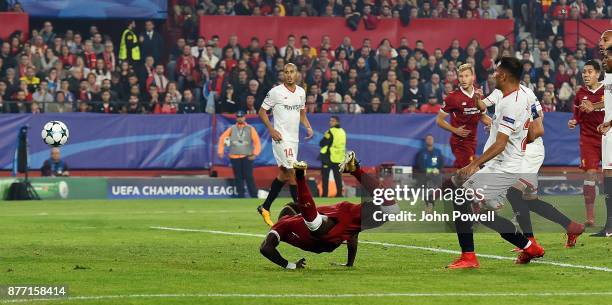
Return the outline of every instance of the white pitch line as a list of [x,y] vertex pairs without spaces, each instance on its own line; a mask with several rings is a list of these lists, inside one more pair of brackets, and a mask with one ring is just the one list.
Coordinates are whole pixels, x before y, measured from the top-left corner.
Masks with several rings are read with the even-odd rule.
[[612,292],[545,292],[523,293],[508,292],[494,293],[437,293],[375,293],[353,294],[257,294],[213,293],[179,294],[143,294],[119,295],[80,296],[57,298],[23,299],[1,300],[0,303],[16,303],[60,301],[78,301],[97,300],[120,299],[149,298],[278,298],[316,298],[323,299],[371,297],[452,297],[551,297],[567,297],[600,296],[612,296]]
[[[461,254],[461,251],[439,248],[434,248],[391,243],[370,241],[361,241],[360,239],[359,243],[383,246],[388,247],[394,247],[427,251],[439,253],[457,254]],[[152,226],[151,229],[188,232],[196,232],[216,234],[240,236],[257,237],[265,237],[265,234],[259,234],[235,232],[230,232],[213,230],[177,228],[157,226]],[[579,265],[543,260],[533,260],[532,263],[544,264],[562,267],[608,272],[612,272],[612,268],[583,265]],[[478,254],[478,257],[501,260],[514,260],[517,258],[513,257],[485,254]]]
[[163,214],[199,214],[222,213],[233,213],[233,210],[208,210],[204,211],[192,210],[159,210],[157,211],[126,211],[104,212],[81,212],[53,213],[43,212],[31,214],[4,214],[0,215],[0,217],[17,217],[40,216],[77,216],[100,215],[140,215]]

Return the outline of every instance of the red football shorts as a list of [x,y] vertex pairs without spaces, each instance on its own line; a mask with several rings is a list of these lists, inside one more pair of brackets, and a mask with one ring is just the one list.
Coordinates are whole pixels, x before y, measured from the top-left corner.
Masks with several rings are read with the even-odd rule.
[[581,143],[580,152],[580,160],[581,158],[580,168],[584,170],[596,169],[600,169],[601,167],[602,154],[601,145],[591,144],[585,144]]
[[469,165],[471,161],[475,160],[476,143],[468,142],[455,142],[450,144],[454,157],[455,155],[454,167],[459,169]]

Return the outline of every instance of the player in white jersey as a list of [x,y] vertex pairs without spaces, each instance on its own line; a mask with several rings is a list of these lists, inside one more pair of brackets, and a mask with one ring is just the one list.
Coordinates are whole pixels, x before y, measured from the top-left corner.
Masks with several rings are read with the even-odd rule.
[[[526,93],[520,89],[519,84],[522,70],[522,66],[518,59],[511,57],[502,57],[498,62],[494,75],[496,82],[496,88],[503,92],[502,99],[497,103],[489,138],[493,138],[492,143],[484,153],[465,167],[457,171],[453,184],[461,184],[459,180],[467,178],[466,182],[461,185],[467,190],[472,190],[471,194],[478,194],[473,202],[476,206],[476,213],[482,209],[495,210],[500,208],[507,191],[520,194],[518,190],[509,188],[518,180],[521,169],[526,144],[534,140],[527,137],[531,118],[529,99]],[[535,242],[530,241],[524,234],[516,231],[515,227],[511,221],[499,215],[494,214],[493,218],[479,218],[482,224],[500,233],[503,238],[523,250],[515,262],[523,264],[530,262],[534,258],[544,256],[544,249]],[[473,268],[478,268],[479,264],[474,251],[472,223],[464,218],[455,218],[455,225],[462,252],[461,257],[447,267],[452,269]],[[472,207],[459,201],[455,201],[454,206],[455,211],[464,214],[473,214]],[[449,186],[449,182],[445,182],[445,186]]]
[[[519,181],[512,186],[523,194],[521,198],[515,198],[511,196],[506,197],[510,203],[523,233],[531,240],[535,242],[529,212],[532,211],[547,219],[557,223],[563,227],[566,231],[567,237],[566,247],[570,248],[575,246],[577,238],[584,232],[584,225],[578,223],[571,220],[559,211],[552,205],[539,199],[537,195],[538,181],[538,172],[543,163],[545,155],[545,150],[542,137],[544,133],[543,120],[544,114],[540,103],[532,90],[520,84],[520,90],[526,93],[528,98],[531,115],[531,122],[529,129],[531,136],[534,140],[526,145],[525,154],[522,160]],[[497,88],[486,98],[479,103],[479,107],[483,110],[491,106],[499,103],[503,97],[503,93]],[[492,137],[489,137],[484,149],[485,151],[492,143]]]
[[612,30],[608,30],[602,34],[599,45],[604,56],[603,60],[605,67],[605,77],[603,82],[604,88],[604,109],[605,113],[604,122],[598,126],[598,130],[602,135],[602,167],[604,171],[604,189],[607,213],[607,220],[605,225],[601,231],[590,236],[599,237],[612,237],[612,128],[611,130],[612,122]]
[[[293,202],[297,202],[297,189],[293,167],[293,163],[297,159],[299,140],[299,129],[300,123],[306,128],[307,134],[306,139],[313,137],[313,131],[306,115],[305,106],[306,91],[296,84],[299,75],[295,64],[289,63],[284,66],[283,76],[284,80],[283,84],[273,87],[266,96],[259,111],[259,116],[268,130],[273,141],[272,146],[273,153],[279,168],[279,174],[272,183],[270,191],[264,203],[256,208],[269,226],[273,225],[269,211],[272,203],[276,198],[284,185],[289,182],[291,195],[293,198]],[[269,121],[267,110],[272,110],[274,125]]]

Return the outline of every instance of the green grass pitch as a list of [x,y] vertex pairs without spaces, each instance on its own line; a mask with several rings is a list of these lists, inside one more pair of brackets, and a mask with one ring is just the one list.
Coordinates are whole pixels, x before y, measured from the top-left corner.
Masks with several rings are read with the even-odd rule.
[[[230,200],[82,201],[4,202],[0,203],[0,285],[29,284],[65,284],[69,286],[70,299],[24,301],[20,304],[348,304],[612,304],[612,240],[581,236],[575,249],[563,249],[564,236],[560,233],[544,233],[536,235],[547,251],[544,261],[569,264],[564,266],[539,263],[519,266],[506,259],[480,258],[481,270],[448,270],[443,267],[455,258],[457,254],[428,250],[428,248],[458,250],[456,235],[448,233],[362,233],[359,240],[390,243],[394,245],[360,244],[355,267],[349,269],[329,264],[345,261],[346,251],[343,245],[330,255],[307,253],[284,244],[279,248],[282,254],[293,261],[305,256],[308,266],[303,270],[284,270],[269,262],[258,253],[262,237],[162,230],[151,228],[157,226],[255,234],[265,234],[268,230],[254,210],[259,200]],[[477,253],[511,257],[510,246],[494,234],[476,234]],[[549,197],[582,216],[581,196],[570,199],[581,203],[571,205],[568,198]],[[275,201],[271,214],[276,215],[286,198]],[[603,200],[598,198],[598,217],[603,215]],[[586,269],[580,266],[600,267],[604,270]],[[16,301],[0,298],[0,304]],[[319,201],[332,204],[333,199]]]

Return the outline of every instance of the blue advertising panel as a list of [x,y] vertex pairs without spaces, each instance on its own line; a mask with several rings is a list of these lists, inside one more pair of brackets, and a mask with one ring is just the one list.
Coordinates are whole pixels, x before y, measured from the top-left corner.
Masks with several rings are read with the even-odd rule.
[[24,9],[30,16],[43,17],[66,18],[93,18],[97,19],[120,18],[141,18],[166,19],[168,5],[167,0],[63,0],[19,0]]

